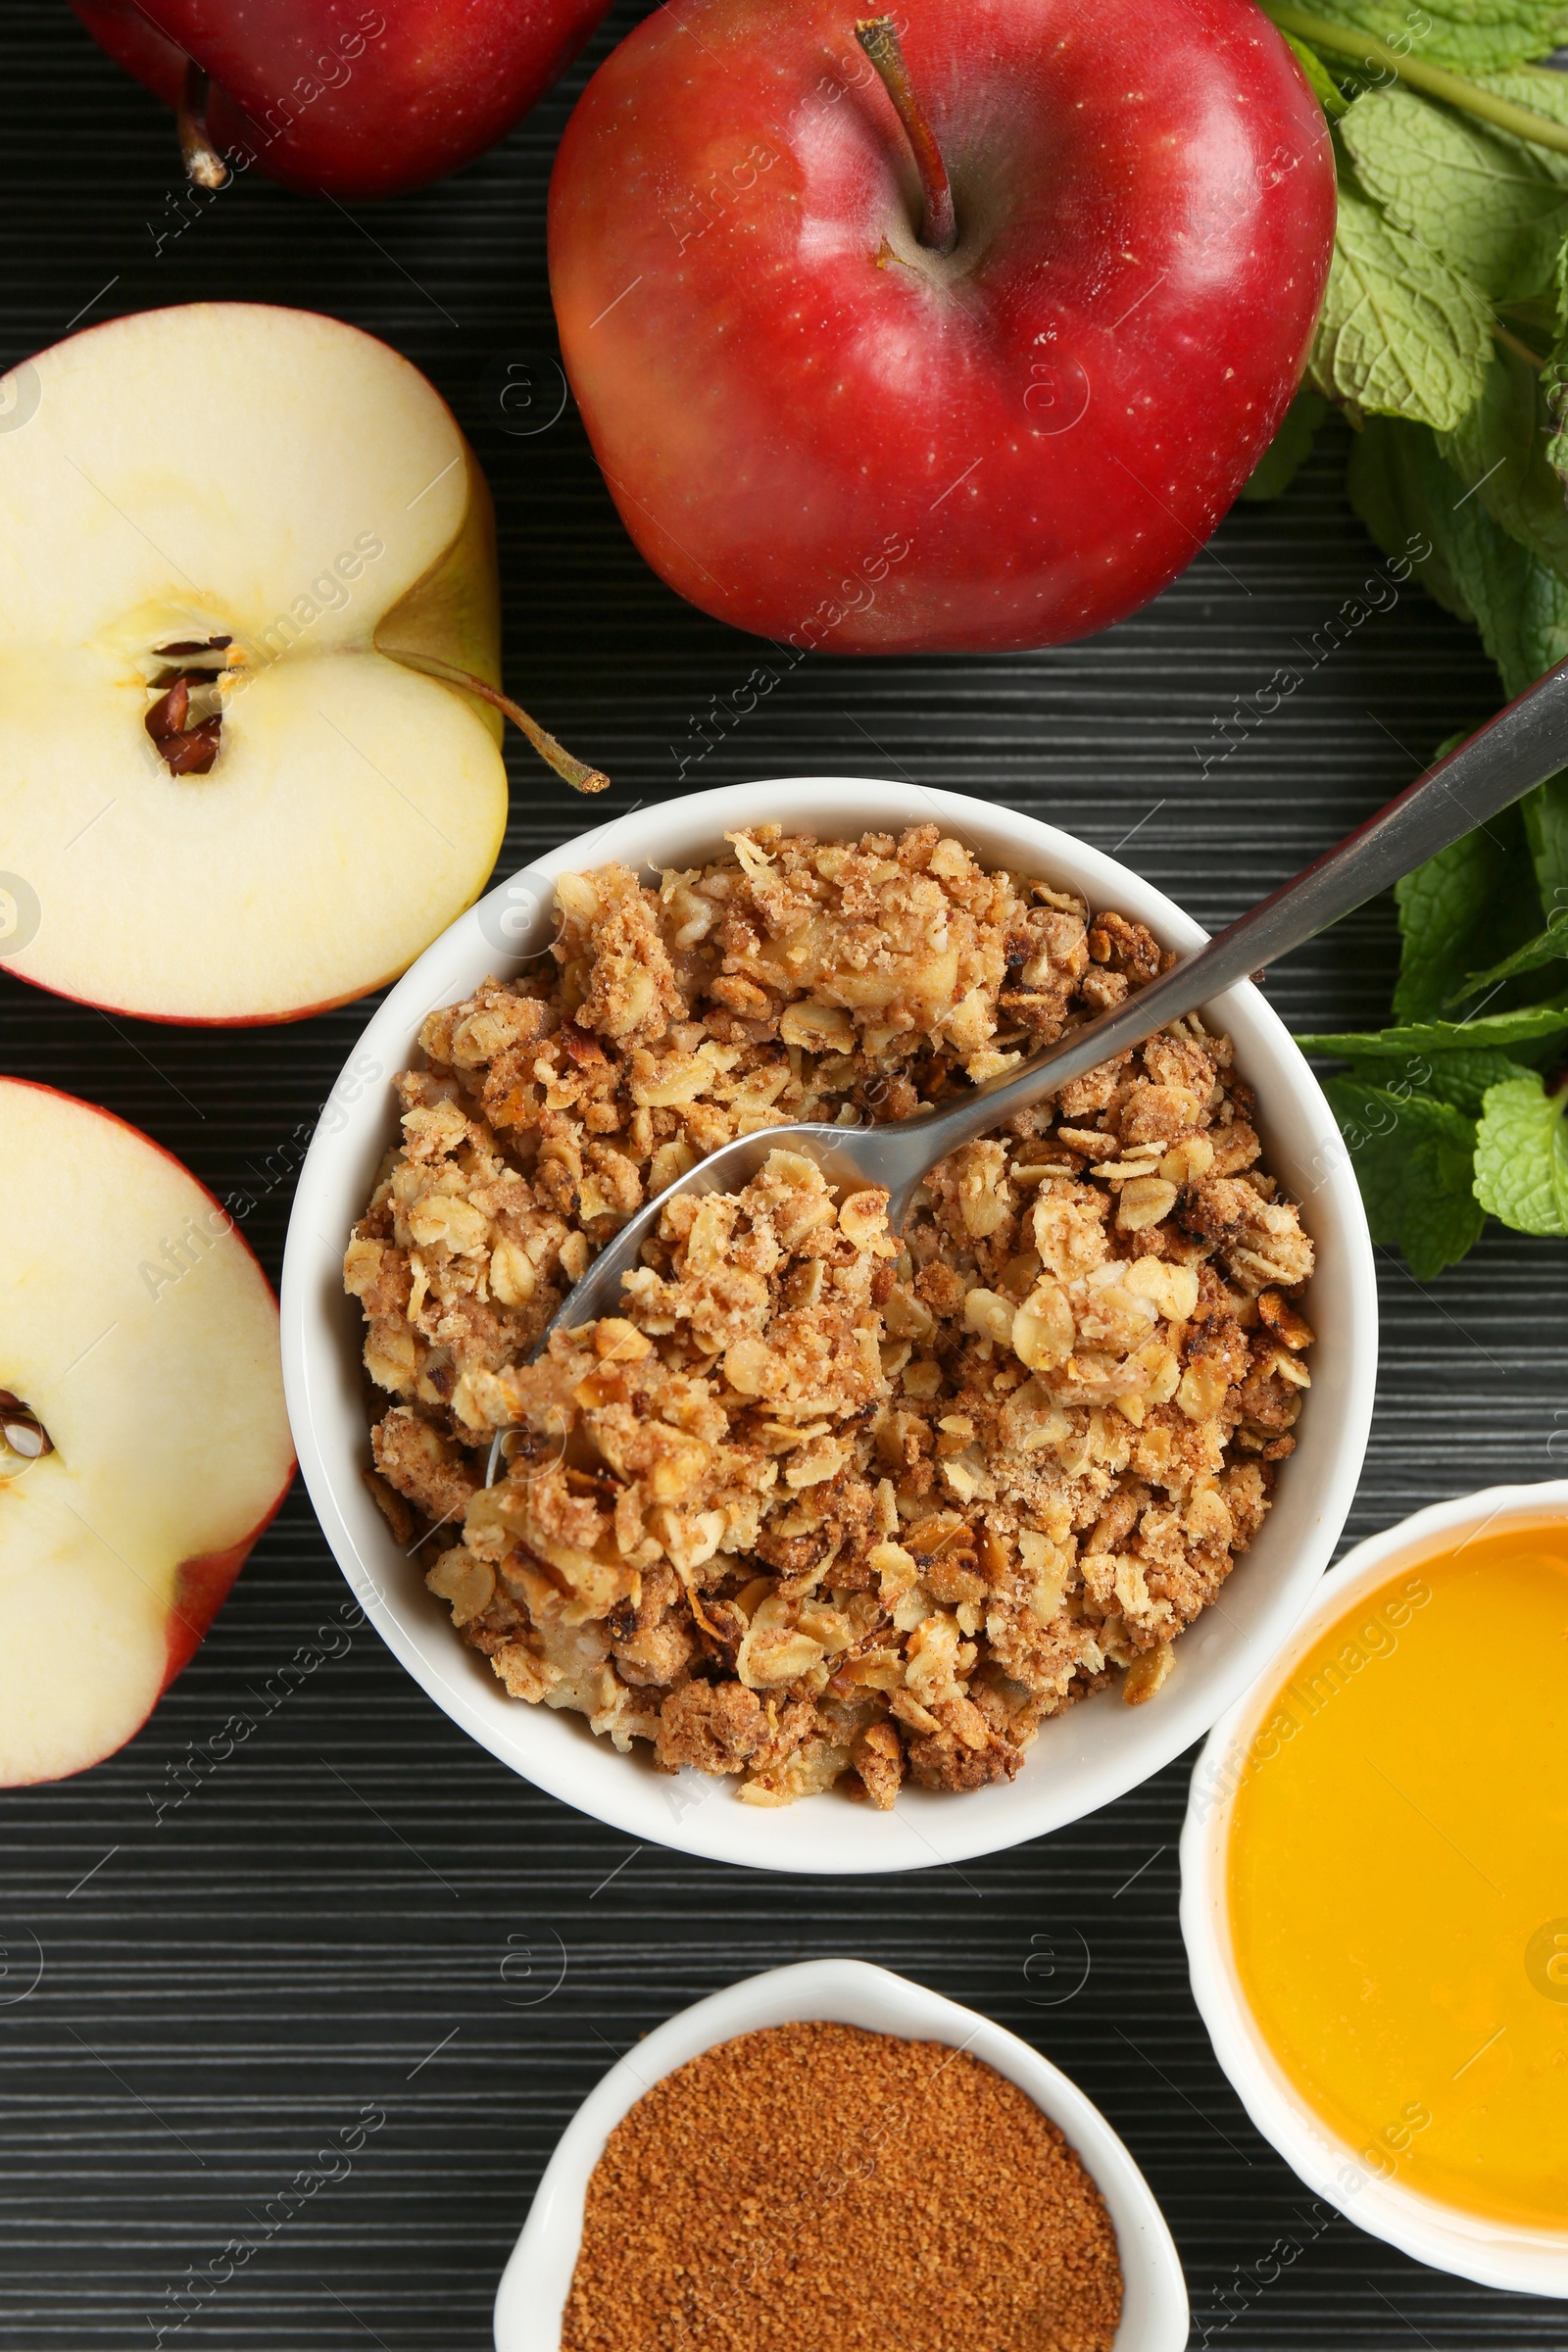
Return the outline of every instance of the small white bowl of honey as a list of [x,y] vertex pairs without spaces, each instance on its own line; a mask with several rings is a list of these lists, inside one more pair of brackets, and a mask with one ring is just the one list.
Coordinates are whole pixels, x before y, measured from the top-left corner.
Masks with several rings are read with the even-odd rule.
[[1317,2194],[1363,2229],[1428,2265],[1499,2288],[1568,2297],[1568,1482],[1497,1488],[1428,1509],[1359,1545],[1323,1582],[1318,1597],[1267,1673],[1214,1727],[1195,1771],[1182,1842],[1182,1920],[1195,1995],[1221,2064],[1256,2127]]

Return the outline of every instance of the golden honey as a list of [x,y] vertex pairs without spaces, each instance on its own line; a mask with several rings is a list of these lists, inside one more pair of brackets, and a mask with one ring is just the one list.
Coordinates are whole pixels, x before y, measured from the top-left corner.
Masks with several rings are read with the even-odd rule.
[[1227,1881],[1232,1942],[1243,1990],[1266,2043],[1306,2107],[1348,2147],[1348,2187],[1359,2173],[1394,2180],[1441,2203],[1516,2226],[1568,2230],[1568,1523],[1550,1522],[1482,1534],[1407,1565],[1347,1608],[1298,1663],[1261,1720],[1236,1788],[1230,1824]]

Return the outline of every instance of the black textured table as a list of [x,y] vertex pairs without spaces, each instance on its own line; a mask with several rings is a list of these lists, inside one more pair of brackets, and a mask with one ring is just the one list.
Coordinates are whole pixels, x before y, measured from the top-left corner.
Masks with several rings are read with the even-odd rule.
[[[765,1878],[638,1848],[510,1777],[438,1714],[368,1632],[343,1629],[344,1587],[299,1492],[258,1549],[199,1656],[128,1749],[72,1783],[0,1797],[1,2345],[9,2352],[134,2352],[189,2312],[172,2343],[273,2352],[481,2352],[498,2274],[559,2129],[612,2057],[674,2009],[743,1974],[799,1957],[847,1952],[882,1962],[999,2018],[1066,2068],[1122,2132],[1164,2206],[1188,2270],[1196,2343],[1388,2352],[1568,2346],[1568,2306],[1493,2294],[1417,2267],[1327,2211],[1256,2136],[1215,2065],[1187,1991],[1174,1861],[1189,1762],[1054,1838],[957,1869],[866,1881]],[[1477,641],[1411,591],[1350,632],[1274,714],[1203,773],[1218,722],[1306,648],[1377,561],[1344,502],[1333,436],[1280,506],[1238,510],[1187,574],[1146,614],[1080,648],[1002,659],[804,662],[742,716],[758,646],[680,605],[645,568],[622,533],[571,410],[532,438],[510,434],[494,394],[508,359],[554,350],[542,243],[549,162],[573,94],[640,9],[620,6],[569,80],[507,144],[452,182],[355,216],[250,179],[207,202],[183,197],[168,118],[94,47],[60,0],[5,0],[0,103],[5,236],[0,363],[117,311],[224,295],[324,308],[386,337],[432,375],[480,451],[499,506],[510,689],[614,781],[591,810],[519,755],[504,866],[631,803],[756,776],[830,770],[904,776],[1012,803],[1117,852],[1211,925],[1232,916],[1409,780],[1442,736],[1488,713],[1498,694]],[[1548,1478],[1561,1467],[1568,1253],[1492,1231],[1466,1264],[1425,1290],[1385,1257],[1380,1405],[1350,1535],[1489,1480]],[[368,1008],[229,1036],[115,1020],[0,978],[0,1069],[83,1093],[149,1130],[216,1190],[259,1197],[249,1229],[275,1279],[301,1147]],[[1291,961],[1269,990],[1298,1027],[1373,1022],[1386,1010],[1396,945],[1386,904]],[[233,1715],[255,1729],[159,1815],[192,1742],[214,1759]],[[206,2300],[179,2290],[235,2240],[254,2249]],[[338,2175],[307,2198],[290,2183],[309,2171]]]

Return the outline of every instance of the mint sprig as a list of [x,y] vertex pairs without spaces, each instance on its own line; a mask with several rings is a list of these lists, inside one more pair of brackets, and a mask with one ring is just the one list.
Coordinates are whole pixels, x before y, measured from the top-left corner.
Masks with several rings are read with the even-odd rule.
[[[1252,499],[1281,495],[1313,444],[1328,400],[1356,426],[1347,484],[1372,537],[1446,609],[1478,629],[1510,699],[1568,656],[1568,79],[1538,62],[1568,40],[1568,0],[1446,0],[1414,10],[1398,0],[1261,0],[1302,63],[1337,151],[1341,210],[1328,289],[1303,389],[1247,489]],[[1359,1176],[1375,1237],[1402,1249],[1417,1277],[1428,1281],[1471,1248],[1489,1213],[1519,1231],[1568,1239],[1568,1091],[1557,1082],[1568,1049],[1568,772],[1408,876],[1396,891],[1402,959],[1388,1027],[1301,1037],[1304,1051],[1340,1065],[1325,1085]]]

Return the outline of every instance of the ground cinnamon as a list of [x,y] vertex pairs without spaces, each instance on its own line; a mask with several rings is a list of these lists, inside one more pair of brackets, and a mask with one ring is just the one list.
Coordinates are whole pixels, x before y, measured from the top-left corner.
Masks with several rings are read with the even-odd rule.
[[748,2034],[712,2049],[655,2083],[612,2132],[587,2187],[583,2240],[564,2320],[561,2352],[1110,2352],[1121,2309],[1122,2279],[1113,2228],[1098,2189],[1060,2132],[1018,2087],[964,2051],[830,2023],[796,2023]]

